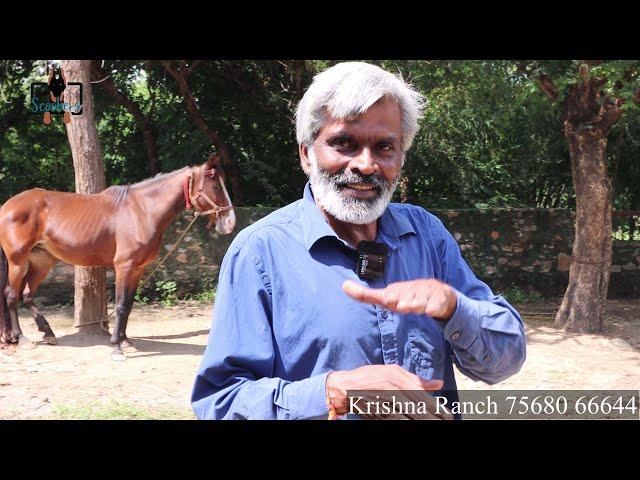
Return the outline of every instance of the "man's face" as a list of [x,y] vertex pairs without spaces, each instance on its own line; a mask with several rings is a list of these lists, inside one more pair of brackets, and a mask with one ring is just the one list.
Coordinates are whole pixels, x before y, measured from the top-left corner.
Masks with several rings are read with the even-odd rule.
[[313,144],[313,149],[308,149],[305,145],[300,146],[301,164],[310,179],[315,198],[325,211],[340,221],[357,224],[367,224],[373,222],[383,214],[396,188],[400,175],[403,159],[401,144],[402,129],[400,109],[396,103],[383,100],[373,105],[361,116],[356,119],[333,119],[327,114],[327,120]]

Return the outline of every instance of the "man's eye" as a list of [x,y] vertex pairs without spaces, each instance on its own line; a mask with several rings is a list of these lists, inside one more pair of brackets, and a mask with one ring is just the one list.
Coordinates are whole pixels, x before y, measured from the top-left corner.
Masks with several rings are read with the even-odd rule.
[[378,149],[384,152],[389,152],[393,150],[393,146],[390,144],[382,144],[378,146]]
[[345,148],[349,146],[351,144],[350,143],[349,139],[344,138],[335,139],[333,143],[335,147],[340,148]]

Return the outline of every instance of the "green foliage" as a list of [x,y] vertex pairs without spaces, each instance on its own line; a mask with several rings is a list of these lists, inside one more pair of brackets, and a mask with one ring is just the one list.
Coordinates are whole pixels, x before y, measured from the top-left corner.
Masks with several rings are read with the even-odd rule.
[[149,302],[149,297],[145,296],[141,293],[138,291],[135,296],[134,299],[139,303],[143,305],[147,305]]
[[519,304],[519,305],[531,303],[539,303],[545,300],[539,293],[535,292],[526,292],[516,285],[512,284],[508,289],[503,292],[499,293],[499,295],[503,296],[506,300],[513,304]]
[[174,305],[178,303],[177,290],[177,283],[174,281],[160,280],[155,283],[155,289],[162,305],[166,306],[170,306]]
[[[575,202],[568,153],[558,106],[568,87],[580,79],[577,61],[551,61],[529,62],[535,72],[543,72],[552,78],[561,95],[552,104],[535,83],[525,76],[514,61],[455,60],[405,61],[372,61],[400,74],[427,95],[428,102],[421,128],[406,160],[407,200],[431,208],[482,207],[573,207]],[[232,61],[200,61],[188,79],[189,87],[207,124],[229,147],[240,178],[245,205],[281,206],[299,198],[306,178],[299,166],[293,116],[298,101],[314,74],[338,62],[319,60],[303,62],[264,60]],[[28,114],[28,94],[31,81],[44,81],[44,61],[0,61],[0,203],[23,190],[35,187],[73,191],[74,172],[64,126],[56,117],[51,125],[45,125],[39,115]],[[139,106],[157,136],[158,166],[164,172],[202,162],[213,149],[210,139],[194,124],[174,80],[158,61],[128,60],[106,60],[103,67],[116,87]],[[608,152],[617,209],[640,209],[640,161],[640,114],[630,99],[639,86],[638,61],[609,61],[591,67],[591,74],[608,78],[603,89],[624,99],[624,114],[610,135]],[[117,104],[100,83],[93,85],[95,111],[108,184],[131,184],[153,175],[140,126],[125,108]]]
[[216,293],[215,289],[206,289],[195,293],[188,293],[184,296],[184,300],[189,301],[191,300],[200,302],[204,302],[211,303],[215,298]]

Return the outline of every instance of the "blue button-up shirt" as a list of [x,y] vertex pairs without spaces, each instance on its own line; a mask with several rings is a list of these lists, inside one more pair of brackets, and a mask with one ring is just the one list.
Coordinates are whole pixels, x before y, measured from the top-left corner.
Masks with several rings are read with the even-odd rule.
[[[355,251],[335,233],[320,212],[307,182],[302,199],[276,211],[241,231],[233,241],[222,262],[214,309],[212,328],[192,393],[192,406],[199,419],[300,419],[327,415],[325,384],[328,371],[347,370],[370,364],[397,364],[425,379],[444,379],[443,391],[457,391],[452,361],[470,378],[495,384],[517,372],[525,360],[525,336],[521,317],[505,299],[494,294],[486,284],[476,278],[462,257],[458,245],[439,219],[418,206],[391,203],[379,220],[376,241],[386,243],[389,251],[383,279],[360,280],[355,271]],[[396,313],[382,307],[354,301],[342,291],[342,283],[348,279],[366,283],[371,288],[381,288],[393,282],[433,277],[451,285],[457,292],[457,309],[445,324],[425,315]]]

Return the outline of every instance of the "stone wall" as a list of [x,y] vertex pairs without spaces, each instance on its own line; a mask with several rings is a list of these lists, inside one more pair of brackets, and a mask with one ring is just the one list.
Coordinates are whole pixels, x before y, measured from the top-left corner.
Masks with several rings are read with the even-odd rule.
[[[502,291],[514,285],[526,292],[536,292],[546,296],[561,296],[566,287],[571,259],[574,219],[574,212],[558,209],[490,209],[486,210],[435,210],[431,212],[440,218],[458,242],[463,255],[478,277],[482,278],[496,291]],[[181,297],[188,292],[199,292],[212,287],[215,283],[223,256],[237,232],[271,212],[274,208],[236,208],[237,225],[233,235],[221,235],[205,229],[206,220],[202,219],[197,221],[178,248],[154,275],[143,289],[145,295],[153,296],[157,282],[165,280],[175,281],[178,285],[177,295]],[[640,295],[640,241],[615,241],[611,271],[610,296]],[[44,304],[72,302],[73,296],[73,267],[59,263],[50,274],[37,295]],[[166,254],[193,218],[185,212],[166,232],[160,258]],[[107,275],[110,294],[113,298],[113,271],[109,270]]]

